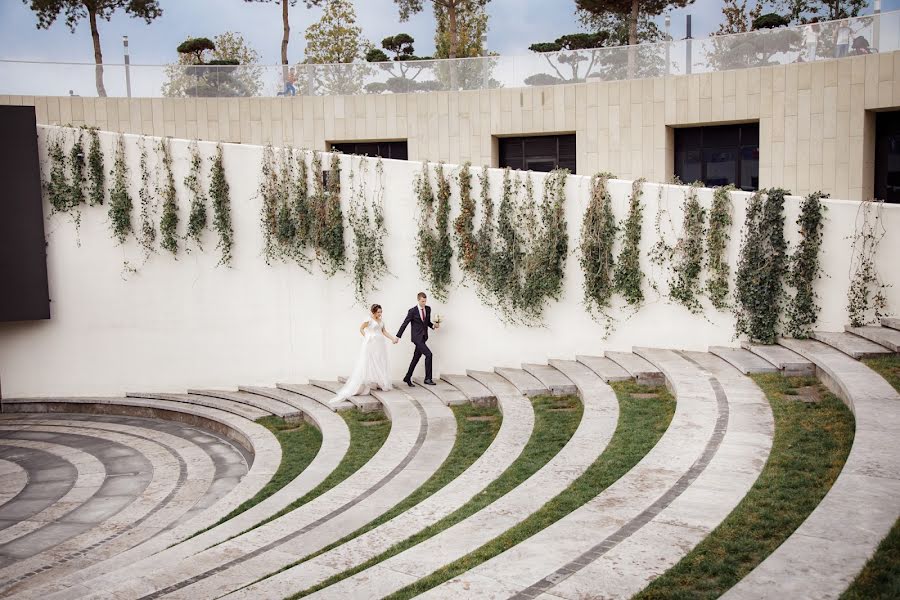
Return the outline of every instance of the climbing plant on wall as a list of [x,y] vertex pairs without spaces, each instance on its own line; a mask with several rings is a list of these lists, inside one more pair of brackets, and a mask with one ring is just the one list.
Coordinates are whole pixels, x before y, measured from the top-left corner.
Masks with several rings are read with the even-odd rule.
[[217,144],[215,154],[211,160],[209,195],[212,201],[213,215],[213,226],[218,235],[217,248],[220,252],[219,265],[231,266],[233,242],[234,236],[231,215],[230,189],[226,176],[223,159],[223,149],[221,144]]
[[432,295],[439,300],[446,300],[452,280],[451,267],[452,251],[449,228],[450,194],[450,184],[443,165],[439,163],[435,170],[437,194],[431,184],[429,162],[424,162],[420,173],[415,182],[415,187],[419,216],[417,240],[417,255],[419,267],[423,277],[429,284]]
[[818,318],[820,308],[817,302],[818,297],[814,288],[815,281],[821,276],[819,254],[822,242],[822,232],[825,207],[821,200],[828,195],[821,192],[815,192],[806,196],[801,204],[800,213],[796,222],[799,228],[800,241],[790,260],[790,267],[786,282],[796,290],[787,307],[787,333],[796,338],[808,338]]
[[491,261],[493,252],[495,232],[494,213],[494,204],[491,192],[488,170],[482,168],[479,177],[481,208],[479,227],[475,236],[476,257],[473,272],[479,294],[484,300],[485,294],[489,295],[491,275]]
[[320,264],[326,273],[331,275],[342,269],[346,260],[345,250],[343,213],[341,206],[340,165],[340,158],[338,153],[331,153],[330,170],[325,195],[321,202],[321,215],[315,224],[318,234],[315,238],[320,241],[316,249]]
[[183,181],[190,197],[190,208],[185,239],[193,241],[202,251],[201,237],[203,232],[206,228],[208,219],[206,194],[201,179],[203,161],[196,141],[192,141],[188,147],[190,158],[190,171]]
[[273,260],[281,256],[278,234],[278,212],[283,199],[281,197],[280,170],[276,161],[275,152],[270,144],[263,149],[259,192],[262,202],[260,219],[264,237],[264,243],[263,254],[267,264],[271,264]]
[[85,203],[85,195],[84,191],[85,181],[85,156],[83,140],[83,132],[79,129],[72,129],[73,143],[69,151],[67,164],[68,168],[69,194],[69,203],[73,206],[78,206]]
[[613,292],[614,260],[613,249],[617,228],[612,208],[612,199],[608,189],[608,181],[611,175],[607,173],[598,173],[591,178],[591,193],[589,203],[584,215],[581,230],[581,241],[579,246],[580,262],[584,277],[584,301],[589,312],[604,315],[609,308]]
[[377,290],[377,282],[388,273],[384,252],[384,241],[386,234],[383,200],[384,190],[384,170],[380,157],[375,164],[375,193],[371,200],[368,197],[366,183],[368,172],[368,160],[360,157],[352,157],[350,178],[351,198],[349,219],[353,237],[352,251],[350,259],[356,300],[363,305],[367,305],[367,296]]
[[112,171],[112,185],[108,210],[110,226],[114,238],[120,244],[124,243],[127,236],[132,230],[131,214],[133,207],[132,199],[128,189],[128,170],[126,162],[124,136],[120,134],[117,140],[114,163],[114,167]]
[[707,293],[713,306],[720,310],[728,308],[730,269],[727,259],[726,250],[730,236],[729,232],[732,224],[730,192],[734,190],[734,186],[716,187],[713,194],[713,201],[710,213],[707,237],[707,262],[709,275],[706,287]]
[[687,308],[694,313],[699,313],[702,309],[699,299],[701,288],[700,276],[703,268],[703,242],[705,235],[705,210],[700,204],[697,193],[698,184],[693,184],[687,190],[683,205],[683,221],[681,235],[673,250],[672,275],[669,284],[669,295],[671,299]]
[[67,171],[68,158],[64,148],[64,138],[63,131],[48,133],[47,142],[50,175],[44,186],[47,193],[47,197],[51,207],[52,212],[68,213],[78,206],[73,201]]
[[736,333],[747,335],[751,341],[774,344],[779,332],[780,317],[784,299],[783,282],[786,272],[786,244],[784,236],[784,218],[783,209],[785,190],[777,188],[756,192],[748,204],[736,279],[735,300]]
[[848,291],[847,308],[850,324],[856,327],[876,322],[888,314],[887,300],[884,290],[886,286],[879,275],[876,263],[878,247],[886,232],[882,221],[883,201],[874,200],[860,203],[855,222],[855,229],[850,238],[852,243],[851,252],[850,283]]
[[614,282],[616,291],[622,294],[628,304],[636,308],[643,300],[642,283],[643,275],[640,265],[640,249],[642,222],[642,205],[641,201],[644,179],[639,179],[633,182],[628,215],[621,229],[623,234],[622,250],[616,262],[614,274]]
[[460,266],[463,273],[471,277],[476,277],[477,260],[478,256],[477,243],[474,231],[474,223],[476,208],[476,204],[472,196],[472,176],[469,161],[460,168],[457,178],[460,197],[460,213],[454,221],[454,229],[459,255]]
[[153,251],[156,238],[155,213],[155,207],[154,196],[151,190],[151,174],[148,162],[148,153],[144,136],[139,139],[140,159],[139,167],[141,179],[139,192],[140,206],[139,229],[138,242],[144,251],[145,261]]
[[90,205],[104,204],[105,190],[105,162],[97,128],[88,128],[88,135],[90,142],[87,161],[88,171],[86,180],[87,186],[87,192]]
[[177,199],[177,194],[172,166],[171,144],[169,138],[161,138],[158,146],[159,156],[159,161],[157,191],[163,200],[162,211],[159,230],[161,247],[176,255],[178,251],[178,241],[177,228],[179,221]]

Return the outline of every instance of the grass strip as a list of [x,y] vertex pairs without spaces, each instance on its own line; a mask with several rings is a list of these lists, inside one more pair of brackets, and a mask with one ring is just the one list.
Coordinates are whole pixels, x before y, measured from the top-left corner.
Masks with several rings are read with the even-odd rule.
[[769,400],[774,416],[774,439],[768,460],[753,487],[723,522],[678,563],[633,598],[642,600],[717,598],[737,583],[785,541],[818,505],[840,473],[852,444],[855,428],[853,415],[840,399],[831,394],[814,377],[785,377],[779,374],[752,375]]
[[535,414],[535,425],[528,442],[519,457],[494,481],[468,502],[446,517],[358,566],[337,574],[317,585],[296,594],[290,598],[301,598],[356,574],[434,536],[480,510],[516,487],[537,471],[562,449],[574,433],[581,419],[584,407],[576,396],[559,397],[539,396],[531,399]]
[[[900,520],[898,520],[851,585],[841,596],[841,600],[884,600],[900,598]],[[863,362],[883,377],[891,385],[900,393],[900,357],[894,356],[865,359]]]
[[[650,388],[629,382],[612,383],[619,400],[620,412],[616,430],[606,449],[588,469],[566,489],[521,523],[469,554],[387,597],[394,600],[414,597],[488,560],[537,533],[595,497],[603,490],[629,471],[657,442],[668,426],[674,413],[675,403],[664,387]],[[655,398],[643,397],[648,393],[657,393]]]

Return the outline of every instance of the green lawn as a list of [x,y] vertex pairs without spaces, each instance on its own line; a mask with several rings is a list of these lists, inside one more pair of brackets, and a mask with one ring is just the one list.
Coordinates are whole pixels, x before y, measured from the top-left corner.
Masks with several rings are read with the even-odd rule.
[[[524,521],[475,551],[387,597],[393,600],[414,597],[478,565],[542,530],[593,498],[627,472],[654,446],[665,431],[674,413],[675,403],[665,388],[649,388],[629,382],[613,383],[619,400],[620,412],[617,428],[608,446],[586,472],[561,493]],[[644,397],[649,392],[656,392],[656,397]]]
[[678,563],[634,598],[640,600],[717,598],[738,582],[777,548],[808,516],[828,491],[839,474],[851,447],[855,431],[853,415],[842,401],[827,391],[815,378],[784,377],[778,373],[752,376],[768,398],[773,411],[775,428],[773,444],[769,458],[755,484],[734,510],[717,528]]

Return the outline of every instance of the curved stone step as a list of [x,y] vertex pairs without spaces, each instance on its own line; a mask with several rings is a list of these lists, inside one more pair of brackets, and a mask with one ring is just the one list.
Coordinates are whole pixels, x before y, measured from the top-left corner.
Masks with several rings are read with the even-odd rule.
[[[363,412],[371,412],[382,409],[381,404],[371,393],[366,395],[351,396],[348,400],[353,406]],[[344,381],[310,380],[310,384],[328,391],[335,395],[343,386],[347,378],[340,378]]]
[[709,353],[720,358],[728,363],[743,374],[774,373],[779,371],[773,364],[748,350],[741,348],[737,348],[722,346],[710,346],[708,349]]
[[319,403],[332,411],[337,412],[355,409],[354,405],[348,401],[344,400],[334,405],[330,404],[330,400],[334,397],[334,393],[320,387],[310,384],[277,383],[276,387],[311,399]]
[[[434,380],[435,385],[425,385],[423,378],[417,377],[413,377],[412,381],[417,385],[425,389],[436,396],[447,406],[452,406],[465,404],[469,402],[468,398],[460,390],[441,379]],[[401,382],[400,386],[405,385]]]
[[900,318],[896,317],[884,317],[880,319],[880,324],[884,327],[890,328],[896,330],[900,330]]
[[844,401],[854,413],[856,429],[852,447],[840,474],[825,497],[801,525],[767,558],[722,597],[728,600],[765,597],[837,598],[855,578],[900,516],[900,455],[896,450],[896,440],[900,438],[900,394],[875,372],[838,350],[817,341],[784,339],[780,343],[815,363],[825,385]]
[[618,364],[607,357],[579,355],[575,357],[579,363],[583,364],[596,373],[604,382],[608,383],[614,381],[627,381],[633,379],[632,375]]
[[900,352],[900,331],[887,327],[873,326],[853,327],[849,325],[845,327],[845,331],[880,345],[895,353]]
[[[565,447],[527,480],[488,506],[427,540],[357,574],[309,596],[309,598],[338,598],[384,597],[404,587],[467,554],[521,522],[568,486],[588,468],[605,448],[615,429],[618,418],[618,402],[612,389],[588,369],[573,367],[567,374],[583,393],[584,413],[577,430]],[[506,397],[521,398],[519,390],[495,372],[469,371],[469,375],[488,387],[501,403]],[[467,598],[484,597],[465,591]]]
[[665,384],[665,378],[660,370],[642,357],[632,352],[616,352],[606,351],[603,356],[616,363],[631,375],[631,376],[638,384],[643,385],[656,386]]
[[498,367],[493,370],[502,377],[506,379],[516,387],[521,394],[530,397],[549,394],[550,390],[540,381],[528,372],[522,369]]
[[[635,349],[662,371],[677,395],[676,415],[662,439],[635,467],[591,501],[516,546],[425,594],[421,598],[472,597],[514,597],[595,598],[630,597],[675,563],[730,513],[756,480],[771,446],[773,420],[764,396],[754,383],[722,360],[706,353],[679,354],[672,351]],[[713,373],[693,362],[694,358],[702,361]]]
[[521,367],[533,376],[546,388],[554,395],[573,395],[577,393],[577,388],[573,382],[564,374],[560,371],[552,366],[548,365],[525,363]]
[[467,375],[442,375],[441,379],[457,389],[473,404],[487,404],[494,405],[497,401],[497,397],[481,383]]
[[189,561],[164,559],[157,555],[146,560],[139,580],[128,576],[135,566],[92,581],[92,586],[100,584],[106,593],[137,597],[217,597],[242,587],[343,537],[384,512],[411,493],[438,468],[452,448],[455,435],[455,418],[449,409],[429,394],[427,402],[417,402],[398,390],[375,393],[392,421],[391,431],[384,445],[368,463],[341,483],[308,503],[264,525],[192,556]]
[[876,357],[892,354],[890,350],[873,342],[850,333],[844,332],[833,332],[813,331],[812,338],[838,350],[857,360],[864,358]]
[[147,392],[128,392],[125,397],[132,398],[141,398],[165,400],[187,404],[192,404],[226,411],[236,415],[254,421],[272,413],[262,410],[244,403],[221,398],[212,398],[207,396],[188,394]]
[[[530,438],[534,422],[533,408],[528,400],[520,396],[498,396],[499,407],[503,415],[501,427],[490,446],[465,472],[423,501],[389,521],[344,544],[308,561],[228,595],[229,599],[244,598],[250,600],[269,599],[278,600],[318,584],[331,576],[356,566],[376,556],[448,515],[471,499],[501,474],[518,457]],[[411,388],[409,392],[424,400],[423,394],[430,394],[423,388]]]
[[811,362],[781,345],[773,344],[756,344],[744,341],[741,346],[774,366],[785,376],[815,376],[815,365]]
[[243,403],[276,416],[283,418],[289,418],[296,417],[297,411],[294,407],[280,400],[248,393],[241,390],[236,391],[220,390],[188,389],[188,394],[196,396],[204,396],[223,399]]
[[24,488],[28,482],[29,478],[25,469],[16,463],[0,458],[0,510],[8,502],[16,497]]

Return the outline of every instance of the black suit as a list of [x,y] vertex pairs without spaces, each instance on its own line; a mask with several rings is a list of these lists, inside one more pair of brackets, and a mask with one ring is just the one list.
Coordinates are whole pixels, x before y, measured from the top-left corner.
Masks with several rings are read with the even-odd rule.
[[428,337],[428,328],[434,327],[431,321],[431,307],[425,306],[425,320],[422,319],[420,307],[417,305],[409,310],[404,321],[397,334],[398,339],[402,336],[408,324],[411,326],[411,340],[415,346],[415,351],[407,373],[404,379],[406,381],[411,380],[412,374],[421,356],[425,355],[425,378],[429,381],[432,377],[432,353],[426,344]]

